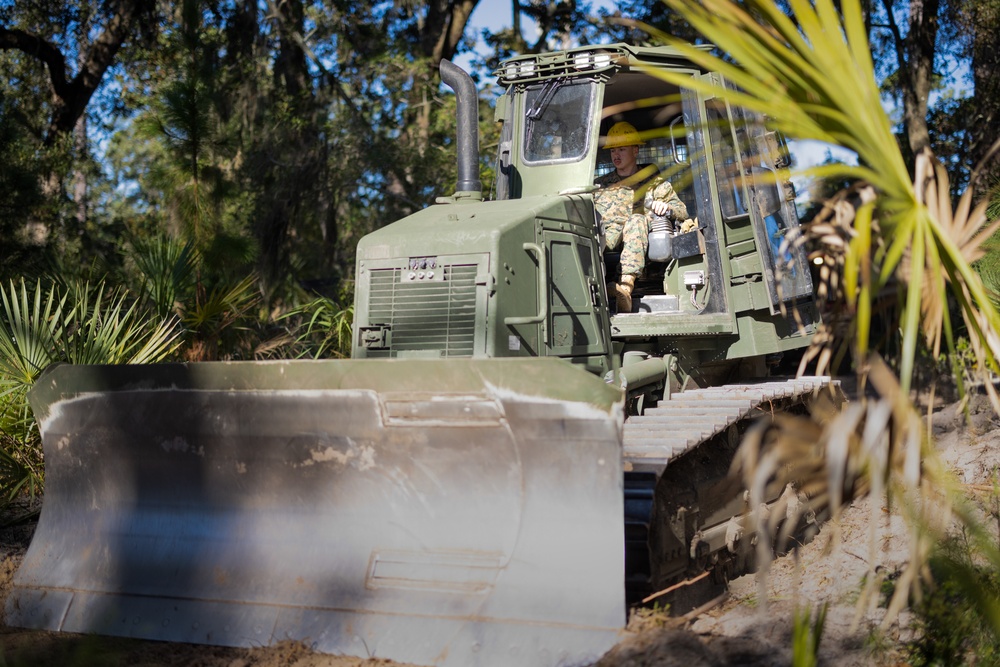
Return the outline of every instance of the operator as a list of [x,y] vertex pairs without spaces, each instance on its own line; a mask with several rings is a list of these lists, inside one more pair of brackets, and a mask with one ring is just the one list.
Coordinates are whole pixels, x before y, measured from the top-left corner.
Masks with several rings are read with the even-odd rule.
[[632,293],[636,280],[645,266],[651,215],[667,216],[676,221],[683,221],[688,217],[686,207],[669,182],[660,177],[658,168],[653,164],[637,165],[639,146],[644,145],[635,127],[627,122],[618,122],[611,127],[607,134],[605,147],[609,149],[615,169],[594,182],[603,189],[594,194],[595,205],[603,220],[606,248],[613,251],[622,245],[620,260],[621,274],[619,281],[608,285],[609,299],[614,295],[618,313],[627,313],[632,311]]

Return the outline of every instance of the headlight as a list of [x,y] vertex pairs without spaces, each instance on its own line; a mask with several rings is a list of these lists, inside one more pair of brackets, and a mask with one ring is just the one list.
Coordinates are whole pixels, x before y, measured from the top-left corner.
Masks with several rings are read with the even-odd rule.
[[528,61],[517,61],[508,63],[505,68],[505,75],[507,79],[526,78],[535,74],[536,68],[536,63],[530,60]]
[[583,52],[575,55],[573,63],[576,69],[602,68],[608,66],[612,60],[610,54],[606,53]]

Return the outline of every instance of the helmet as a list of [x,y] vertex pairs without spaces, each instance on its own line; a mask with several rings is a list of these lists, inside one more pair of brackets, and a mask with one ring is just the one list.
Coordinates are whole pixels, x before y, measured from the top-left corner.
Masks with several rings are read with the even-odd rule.
[[645,143],[641,140],[638,132],[634,126],[627,122],[617,122],[607,132],[604,148],[608,149],[629,146],[639,146]]

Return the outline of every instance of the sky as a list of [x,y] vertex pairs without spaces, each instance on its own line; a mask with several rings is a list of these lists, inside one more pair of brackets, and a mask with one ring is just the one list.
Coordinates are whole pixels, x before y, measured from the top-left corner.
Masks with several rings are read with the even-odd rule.
[[[485,50],[485,45],[479,36],[484,28],[488,28],[493,31],[512,26],[512,0],[482,0],[477,6],[470,19],[470,26],[468,33],[477,37],[477,48]],[[617,3],[610,0],[591,0],[591,11],[596,15],[601,8],[612,11],[617,7]],[[522,18],[521,23],[522,32],[530,42],[538,31],[534,22],[527,18]],[[465,68],[470,68],[472,54],[464,54],[456,59],[456,63]]]

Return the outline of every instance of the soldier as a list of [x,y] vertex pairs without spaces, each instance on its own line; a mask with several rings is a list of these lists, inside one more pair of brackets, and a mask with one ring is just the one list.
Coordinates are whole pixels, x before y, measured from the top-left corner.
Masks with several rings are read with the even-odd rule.
[[688,217],[686,207],[669,183],[658,175],[658,168],[652,164],[637,165],[639,147],[643,144],[635,127],[626,122],[618,122],[609,129],[604,147],[609,148],[615,169],[594,182],[603,189],[595,194],[594,201],[604,223],[606,247],[613,250],[622,245],[620,262],[621,276],[618,282],[609,286],[609,292],[614,294],[618,312],[631,313],[632,305],[631,295],[637,278],[645,266],[649,228],[650,214],[670,216],[673,220],[684,220]]

